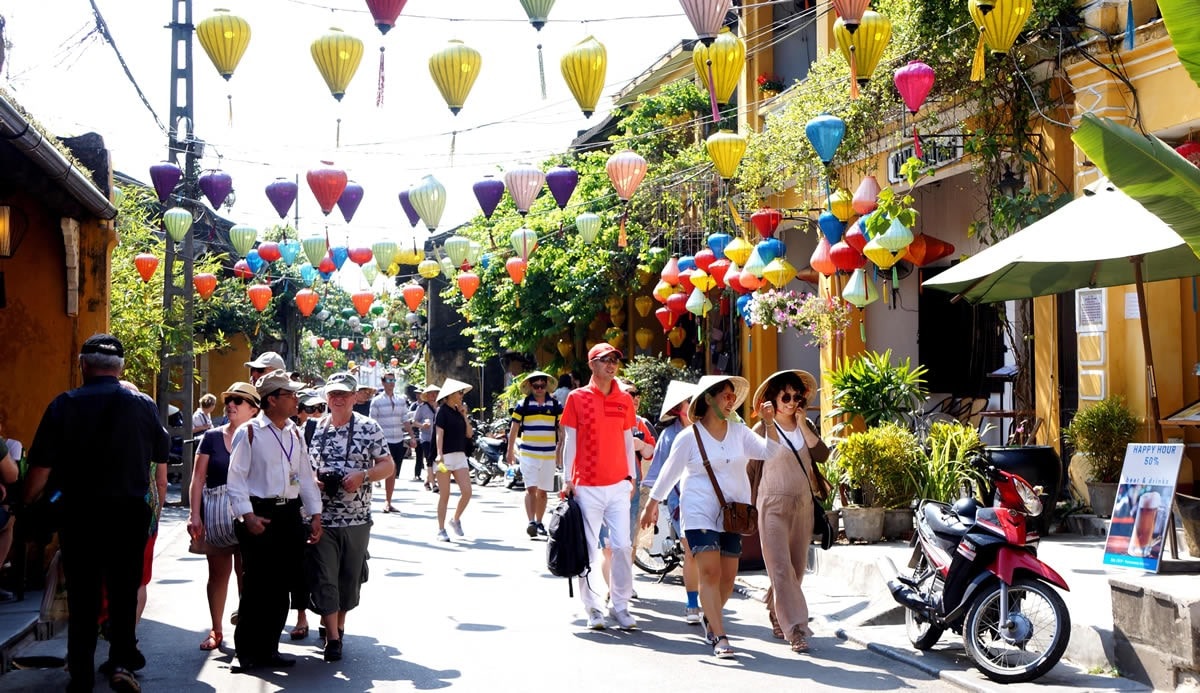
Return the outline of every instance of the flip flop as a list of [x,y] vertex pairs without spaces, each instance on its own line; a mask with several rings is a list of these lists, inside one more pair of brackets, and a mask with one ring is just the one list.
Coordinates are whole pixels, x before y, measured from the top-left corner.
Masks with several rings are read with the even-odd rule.
[[219,631],[210,631],[207,637],[200,645],[200,649],[204,651],[210,651],[218,649],[223,644],[223,634]]
[[302,626],[297,626],[290,631],[290,640],[301,640],[306,639],[309,633],[309,628],[306,624]]

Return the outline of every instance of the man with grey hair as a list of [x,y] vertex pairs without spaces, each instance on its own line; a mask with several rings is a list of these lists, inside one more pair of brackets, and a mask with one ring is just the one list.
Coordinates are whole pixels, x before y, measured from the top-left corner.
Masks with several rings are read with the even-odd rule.
[[150,487],[150,462],[167,463],[170,437],[160,423],[152,400],[124,389],[118,380],[124,365],[122,343],[111,335],[97,334],[85,341],[78,356],[84,385],[57,396],[45,410],[31,448],[25,502],[31,502],[49,487],[52,502],[61,508],[60,536],[64,569],[69,586],[68,665],[71,676],[68,691],[92,691],[95,682],[94,663],[102,585],[107,591],[110,632],[109,658],[100,668],[115,691],[137,691],[140,687],[132,672],[144,668],[146,661],[136,646],[136,607],[151,511],[145,500]]

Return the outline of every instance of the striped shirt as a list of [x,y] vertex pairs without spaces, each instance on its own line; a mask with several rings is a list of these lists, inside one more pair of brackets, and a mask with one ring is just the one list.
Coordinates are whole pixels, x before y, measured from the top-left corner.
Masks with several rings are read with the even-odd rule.
[[389,396],[385,392],[381,392],[370,402],[369,411],[369,416],[377,422],[383,430],[387,443],[396,444],[403,442],[406,436],[405,423],[410,418],[409,405],[406,396],[398,394]]
[[555,399],[548,397],[544,403],[538,403],[533,397],[527,397],[513,409],[512,420],[514,425],[522,426],[517,449],[522,459],[529,460],[538,460],[554,462],[557,443],[556,424],[562,408]]

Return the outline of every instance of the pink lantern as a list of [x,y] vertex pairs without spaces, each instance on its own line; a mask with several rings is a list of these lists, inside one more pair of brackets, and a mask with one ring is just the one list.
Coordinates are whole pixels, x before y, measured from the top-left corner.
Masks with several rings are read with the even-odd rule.
[[531,166],[520,166],[505,173],[504,180],[505,185],[513,199],[516,207],[522,216],[526,215],[543,186],[545,182],[545,174],[540,170]]
[[715,253],[711,249],[705,248],[696,253],[694,257],[694,261],[697,267],[708,273],[712,263],[716,261]]
[[720,31],[732,5],[732,0],[680,0],[683,9],[701,42],[706,46],[711,45]]
[[860,215],[865,215],[875,210],[878,206],[877,199],[881,189],[877,179],[872,175],[868,175],[862,181],[856,190],[852,199],[852,207],[855,212]]
[[679,281],[679,276],[680,272],[678,264],[678,257],[673,255],[667,262],[660,274],[660,278],[665,282],[672,287],[678,286]]
[[620,199],[626,203],[624,212],[621,219],[618,246],[623,248],[627,246],[627,241],[625,225],[628,215],[628,203],[647,174],[647,163],[645,159],[633,151],[628,149],[611,156],[606,163],[606,171]]
[[819,241],[810,259],[810,264],[813,269],[822,275],[827,277],[831,276],[838,270],[834,264],[830,253],[831,249],[828,239],[822,236]]
[[[915,117],[929,94],[935,82],[935,72],[931,67],[921,61],[910,61],[907,65],[896,70],[894,74],[894,84],[901,95],[909,112]],[[917,158],[922,158],[923,154],[919,139],[916,122],[913,126],[914,152]]]
[[852,34],[856,31],[861,21],[864,12],[869,9],[870,4],[870,0],[832,0],[833,7],[837,13],[843,20],[848,31]]

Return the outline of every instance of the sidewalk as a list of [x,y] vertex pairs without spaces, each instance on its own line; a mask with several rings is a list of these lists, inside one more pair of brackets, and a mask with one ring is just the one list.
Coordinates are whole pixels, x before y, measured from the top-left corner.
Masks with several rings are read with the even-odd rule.
[[[985,678],[965,654],[960,636],[948,631],[936,647],[924,653],[913,648],[906,635],[903,610],[891,597],[875,565],[876,559],[886,556],[903,569],[914,550],[906,541],[862,545],[836,545],[826,552],[814,547],[810,556],[810,573],[804,585],[827,600],[825,613],[819,613],[814,603],[812,610],[818,632],[828,632],[972,691],[1014,691],[1014,685],[999,685]],[[1071,591],[1061,593],[1071,615],[1071,638],[1063,661],[1035,683],[1040,691],[1068,690],[1139,691],[1153,690],[1137,682],[1118,677],[1115,665],[1112,600],[1109,578],[1128,578],[1132,572],[1102,565],[1104,537],[1073,535],[1053,535],[1042,540],[1039,556],[1064,577]],[[764,571],[739,575],[739,583],[748,593],[761,599],[770,583]]]

